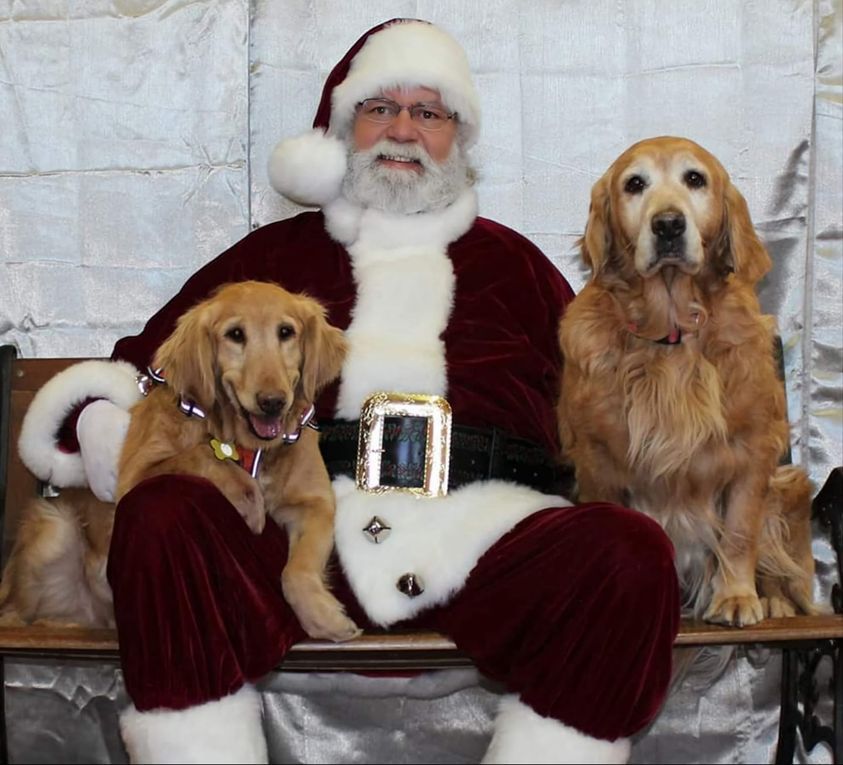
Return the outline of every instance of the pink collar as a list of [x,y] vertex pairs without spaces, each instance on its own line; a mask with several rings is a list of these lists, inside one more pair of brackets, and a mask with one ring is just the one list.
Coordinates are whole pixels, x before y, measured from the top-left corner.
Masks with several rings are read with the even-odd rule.
[[627,323],[627,330],[634,336],[657,344],[670,345],[676,345],[682,343],[683,334],[680,328],[675,326],[671,329],[668,335],[660,339],[651,339],[638,334],[638,325],[633,322]]

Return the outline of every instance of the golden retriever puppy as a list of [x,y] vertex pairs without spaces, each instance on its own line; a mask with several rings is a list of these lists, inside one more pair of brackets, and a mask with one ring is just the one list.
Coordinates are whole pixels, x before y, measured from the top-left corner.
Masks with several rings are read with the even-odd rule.
[[[142,480],[161,474],[188,474],[207,478],[229,499],[255,534],[263,530],[267,514],[288,529],[290,552],[281,576],[284,594],[309,636],[339,641],[349,639],[361,632],[326,587],[325,570],[333,545],[334,495],[318,446],[318,433],[305,425],[318,391],[338,375],[346,348],[343,332],[327,323],[321,304],[268,283],[246,282],[227,285],[180,317],[176,329],[157,351],[154,363],[167,383],[154,386],[135,407],[119,461],[117,501]],[[67,620],[93,627],[113,624],[110,590],[104,575],[115,505],[97,502],[87,490],[63,490],[59,499],[34,502],[27,508],[0,590],[9,619]],[[240,465],[249,458],[253,464],[249,471]]]
[[[311,298],[290,293],[275,284],[242,281],[225,286],[183,315],[171,336],[159,348],[153,363],[166,380],[134,407],[118,470],[117,501],[143,479],[162,474],[190,474],[210,479],[229,500],[256,534],[263,530],[266,513],[288,530],[290,553],[281,577],[284,594],[306,632],[312,637],[340,641],[355,637],[360,631],[325,585],[325,569],[333,546],[334,494],[319,448],[317,432],[303,425],[310,414],[318,391],[338,376],[346,350],[343,332],[327,323],[323,306]],[[246,470],[235,458],[260,450],[258,470]]]
[[802,469],[777,466],[789,443],[785,396],[775,367],[773,318],[761,314],[754,286],[771,268],[771,260],[754,230],[745,201],[718,160],[691,140],[661,136],[637,143],[624,152],[593,187],[586,233],[581,242],[583,258],[591,270],[590,280],[567,310],[558,330],[564,363],[558,412],[563,449],[575,466],[580,501],[609,500],[637,508],[661,523],[676,547],[678,570],[692,611],[710,621],[745,626],[772,617],[812,611],[813,561],[809,520],[811,487]]
[[112,597],[105,571],[114,517],[114,505],[99,500],[87,489],[64,489],[58,498],[33,500],[25,506],[17,530],[17,535],[0,583],[0,625],[19,626],[34,622],[46,626],[74,626],[100,628],[114,628]]

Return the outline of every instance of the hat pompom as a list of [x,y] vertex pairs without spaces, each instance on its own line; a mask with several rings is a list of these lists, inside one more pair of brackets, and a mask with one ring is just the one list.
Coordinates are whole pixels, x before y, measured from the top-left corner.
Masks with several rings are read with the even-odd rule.
[[292,201],[305,206],[323,206],[339,196],[347,169],[347,147],[343,141],[333,136],[326,135],[324,130],[319,128],[297,137],[286,139],[277,144],[270,157],[268,169],[270,183],[275,190]]

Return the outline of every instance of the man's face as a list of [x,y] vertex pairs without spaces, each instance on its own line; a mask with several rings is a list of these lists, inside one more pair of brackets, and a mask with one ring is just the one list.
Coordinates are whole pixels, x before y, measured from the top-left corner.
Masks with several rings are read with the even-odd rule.
[[[382,139],[388,139],[400,143],[418,143],[427,153],[433,161],[441,164],[449,157],[455,141],[457,130],[456,120],[452,119],[447,120],[442,128],[434,132],[425,131],[412,120],[408,110],[404,108],[391,123],[383,125],[367,121],[358,114],[353,124],[352,141],[354,149],[361,151],[369,149]],[[390,89],[382,92],[382,97],[393,101],[402,106],[410,107],[416,104],[423,104],[440,108],[448,111],[442,103],[439,92],[429,88],[418,87],[410,89]],[[398,162],[385,158],[378,160],[385,166],[408,172],[423,173],[423,168],[416,162]]]
[[[394,119],[380,124],[362,115],[363,106],[356,116],[348,140],[349,151],[348,170],[343,183],[344,197],[363,206],[398,214],[411,214],[434,211],[449,206],[470,185],[471,172],[467,158],[457,139],[457,119],[446,118],[436,130],[425,129],[423,122],[414,121],[407,109],[402,109]],[[390,89],[374,95],[407,107],[421,104],[447,114],[438,91],[429,88],[418,87],[403,89]],[[432,112],[421,110],[418,117],[430,117]]]

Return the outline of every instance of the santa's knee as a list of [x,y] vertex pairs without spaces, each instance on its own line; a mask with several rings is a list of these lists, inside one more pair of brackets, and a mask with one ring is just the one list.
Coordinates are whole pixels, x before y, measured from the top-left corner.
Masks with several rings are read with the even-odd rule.
[[[152,587],[165,587],[164,582],[176,579],[197,564],[197,557],[207,562],[212,558],[225,555],[224,545],[215,543],[215,539],[231,540],[236,534],[231,533],[243,522],[221,493],[208,481],[188,476],[162,475],[143,481],[126,494],[117,505],[107,567],[107,577],[116,595],[127,590],[133,592],[146,588],[145,581]],[[202,556],[197,556],[195,550],[202,548]]]
[[172,537],[182,526],[193,524],[198,516],[225,502],[224,498],[215,486],[207,480],[182,475],[159,475],[141,482],[125,495],[118,504],[115,522],[116,529],[142,527],[144,539],[157,538],[164,540]]
[[600,533],[606,537],[602,545],[607,592],[618,604],[627,603],[627,610],[656,608],[661,609],[666,605],[678,608],[678,583],[675,570],[673,545],[661,527],[654,521],[640,512],[619,506],[607,505],[595,510],[595,523],[600,523]]
[[672,622],[679,612],[679,587],[675,570],[673,545],[661,527],[654,521],[640,512],[612,504],[592,503],[574,508],[577,518],[566,531],[576,539],[577,558],[573,559],[564,549],[560,550],[559,572],[571,571],[572,566],[577,567],[573,573],[582,592],[580,599],[581,606],[611,613],[614,622],[620,630],[626,621],[645,629],[651,617],[657,619],[663,615]]

